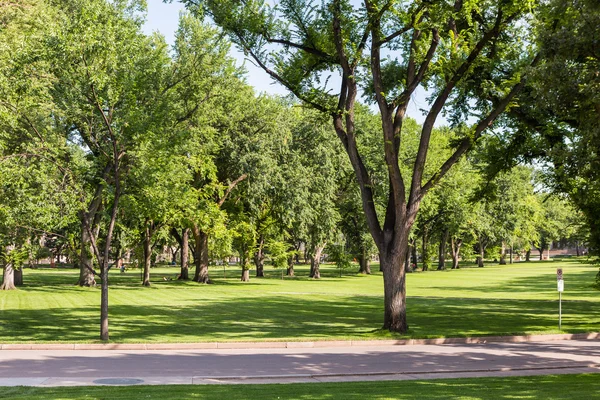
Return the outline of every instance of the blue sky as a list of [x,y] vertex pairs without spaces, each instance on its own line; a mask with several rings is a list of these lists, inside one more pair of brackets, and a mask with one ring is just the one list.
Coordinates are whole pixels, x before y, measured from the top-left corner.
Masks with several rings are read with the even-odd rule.
[[[161,0],[147,0],[148,11],[146,23],[144,29],[146,33],[157,31],[163,35],[168,43],[172,44],[174,40],[174,34],[177,28],[179,14],[184,8],[179,2],[175,1],[170,4],[166,4]],[[279,84],[274,82],[263,70],[255,66],[249,61],[245,59],[244,54],[232,47],[232,56],[236,58],[240,64],[244,63],[247,72],[247,82],[253,86],[259,92],[265,92],[271,94],[287,95],[288,91]],[[426,108],[427,104],[424,91],[417,90],[408,108],[408,114],[422,124],[424,118],[423,114],[418,108]],[[442,118],[437,121],[443,123]]]

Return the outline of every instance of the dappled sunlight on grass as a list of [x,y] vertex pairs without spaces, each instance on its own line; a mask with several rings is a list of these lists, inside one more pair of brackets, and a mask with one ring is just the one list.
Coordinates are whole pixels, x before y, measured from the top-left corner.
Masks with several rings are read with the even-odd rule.
[[[377,271],[369,277],[346,271],[341,279],[334,265],[323,268],[324,279],[314,280],[307,278],[307,266],[298,266],[295,279],[281,279],[281,271],[267,268],[267,279],[252,278],[250,284],[239,282],[238,268],[228,267],[224,280],[222,267],[212,270],[214,285],[202,285],[189,281],[166,280],[162,278],[176,276],[178,267],[152,269],[153,285],[146,289],[139,284],[139,271],[111,271],[109,310],[111,342],[180,342],[246,340],[291,340],[392,338],[401,337],[380,330],[383,316],[382,277]],[[450,271],[417,272],[408,275],[408,320],[410,331],[406,337],[450,337],[557,332],[557,299],[555,271],[558,265],[565,270],[566,290],[563,297],[563,332],[598,331],[600,324],[600,292],[590,288],[598,268],[573,261],[558,263],[527,263]],[[100,288],[81,288],[74,285],[79,271],[72,269],[26,269],[25,286],[16,291],[0,293],[0,342],[94,342],[98,336]]]

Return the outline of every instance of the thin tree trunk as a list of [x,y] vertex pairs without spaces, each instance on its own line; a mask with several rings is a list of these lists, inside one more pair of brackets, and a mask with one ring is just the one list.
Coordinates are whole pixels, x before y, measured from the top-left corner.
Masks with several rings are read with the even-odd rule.
[[150,271],[152,251],[151,244],[151,229],[152,221],[146,221],[144,234],[143,245],[144,265],[143,278],[142,285],[148,287],[151,285],[150,280]]
[[502,265],[506,265],[506,245],[504,241],[502,241],[501,247],[501,251],[499,264]]
[[454,238],[451,238],[452,261],[452,269],[460,269],[459,264],[460,248],[462,244],[462,240],[460,239],[455,240]]
[[241,255],[241,259],[240,261],[242,269],[241,277],[241,281],[244,282],[249,282],[250,280],[250,276],[249,272],[250,268],[250,263],[251,251],[244,246],[240,255]]
[[181,239],[181,270],[180,275],[178,279],[185,280],[189,280],[189,267],[188,263],[189,257],[189,228],[184,228],[182,232]]
[[294,258],[293,256],[288,258],[288,267],[286,271],[286,275],[291,277],[295,276],[294,265]]
[[4,265],[3,272],[3,282],[1,286],[0,285],[0,290],[12,290],[16,289],[15,284],[14,274],[14,270],[12,264],[8,263]]
[[528,249],[526,252],[525,261],[528,262],[530,261],[531,251],[531,249]]
[[427,228],[424,228],[422,239],[422,271],[429,271],[430,261],[428,241],[428,232]]
[[195,240],[195,248],[194,261],[196,269],[195,272],[194,281],[200,283],[211,284],[212,282],[209,277],[208,270],[208,234],[201,230],[194,224],[193,232]]
[[412,239],[411,246],[411,261],[413,270],[417,270],[418,260],[417,248],[417,244],[416,239]]
[[260,235],[254,258],[254,260],[256,267],[256,277],[264,277],[264,239],[263,235]]
[[479,255],[477,259],[478,268],[479,267],[484,267],[484,261],[485,249],[483,245],[483,242],[481,238],[480,237],[478,242],[479,244]]
[[311,257],[311,270],[310,277],[314,279],[320,279],[321,275],[320,274],[320,260],[322,251],[325,245],[321,246],[318,245],[314,247],[314,251]]
[[101,270],[101,314],[100,318],[101,322],[100,337],[102,341],[109,341],[108,299],[109,301],[108,294],[109,287],[108,276],[110,251],[114,229],[117,218],[118,208],[120,197],[120,181],[118,167],[115,167],[115,189],[113,203],[111,213],[111,217],[107,231],[102,259]]
[[359,256],[359,273],[364,274],[371,274],[370,261],[370,257],[367,253],[366,249],[363,247],[360,255]]
[[511,241],[510,252],[510,264],[513,264],[513,245]]
[[[288,258],[288,265],[286,273],[287,276],[293,277],[295,274],[294,267],[295,261],[297,258],[297,252],[294,256],[293,252]],[[290,247],[289,251],[297,250],[294,245],[293,247]]]
[[446,246],[446,245],[448,241],[449,233],[448,229],[445,229],[441,236],[439,248],[438,259],[438,266],[437,270],[444,270],[445,268]]
[[404,267],[405,273],[412,273],[413,271],[410,265],[410,251],[411,253],[410,245],[407,245],[405,258],[404,263]]
[[[84,227],[90,222],[81,221],[82,226],[81,231],[81,243],[80,266],[80,274],[78,284],[80,286],[85,286],[89,287],[97,285],[95,279],[93,272],[93,251],[91,242],[90,231]],[[86,218],[84,215],[82,218]]]
[[579,241],[576,241],[576,256],[579,257],[580,255],[580,250]]

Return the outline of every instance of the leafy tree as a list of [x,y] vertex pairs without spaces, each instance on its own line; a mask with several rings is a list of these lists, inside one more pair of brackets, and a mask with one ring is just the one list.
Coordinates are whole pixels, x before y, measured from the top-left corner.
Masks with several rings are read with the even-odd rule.
[[543,3],[536,21],[536,39],[542,56],[529,81],[510,112],[512,129],[499,136],[496,145],[490,149],[490,174],[509,168],[521,160],[535,160],[544,167],[545,184],[556,192],[568,194],[576,206],[582,211],[591,229],[591,245],[596,250],[600,248],[600,231],[598,227],[600,204],[597,149],[600,129],[598,114],[600,75],[600,62],[598,57],[597,28],[600,23],[600,6],[596,0],[573,1],[552,0]]
[[[528,65],[528,51],[522,46],[526,25],[521,20],[532,8],[528,2],[458,1],[451,3],[365,1],[364,5],[355,6],[348,0],[314,1],[284,1],[273,7],[263,1],[186,0],[188,6],[201,6],[255,62],[304,102],[331,117],[337,134],[349,157],[360,187],[363,206],[371,234],[377,246],[384,277],[384,329],[400,332],[407,332],[404,264],[410,231],[424,196],[472,146],[506,108],[525,83],[520,80],[523,65]],[[360,87],[368,99],[376,102],[381,116],[383,151],[390,189],[384,218],[380,218],[376,210],[369,173],[357,146],[355,111]],[[454,118],[458,122],[471,103],[477,104],[478,120],[457,142],[452,154],[433,175],[427,177],[424,173],[434,123],[446,104],[463,105],[455,108]],[[420,142],[410,177],[403,175],[399,169],[400,135],[410,97],[420,85],[427,85],[433,92],[433,100],[422,128]],[[494,104],[473,90],[475,69],[480,76],[491,70],[498,79],[478,83],[488,92],[502,93],[502,101]],[[331,94],[327,73],[339,76],[339,94]]]

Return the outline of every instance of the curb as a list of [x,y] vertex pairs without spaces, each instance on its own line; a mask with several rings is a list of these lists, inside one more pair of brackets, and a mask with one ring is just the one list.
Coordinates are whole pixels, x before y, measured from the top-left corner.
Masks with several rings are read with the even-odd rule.
[[489,372],[535,371],[558,370],[590,368],[600,368],[600,364],[571,364],[573,365],[542,367],[512,367],[494,368],[449,370],[439,370],[429,371],[425,370],[403,371],[352,373],[337,373],[305,374],[273,375],[257,376],[248,375],[246,376],[193,376],[193,380],[251,380],[301,378],[313,379],[333,377],[358,377],[379,376],[402,375],[426,375],[466,373]]
[[542,342],[564,340],[600,340],[600,331],[591,333],[534,335],[474,337],[458,338],[411,339],[397,340],[359,340],[337,341],[307,341],[285,342],[217,342],[180,343],[116,344],[61,344],[57,343],[47,344],[0,344],[0,350],[142,350],[146,351],[157,350],[206,350],[229,349],[278,349],[285,348],[294,349],[317,348],[403,346],[422,345],[463,344],[506,343],[535,342]]

